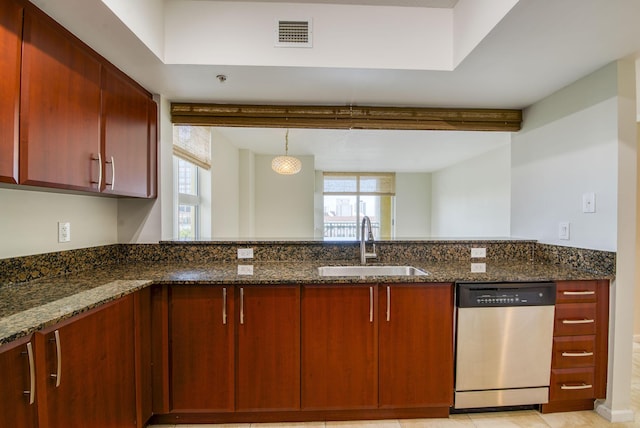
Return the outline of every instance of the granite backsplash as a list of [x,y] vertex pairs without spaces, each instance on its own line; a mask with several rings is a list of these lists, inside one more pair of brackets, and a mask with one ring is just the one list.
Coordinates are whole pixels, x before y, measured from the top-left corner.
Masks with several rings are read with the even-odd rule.
[[[177,262],[186,263],[237,262],[237,248],[254,248],[254,262],[271,261],[352,261],[359,264],[359,242],[289,241],[177,242],[171,241],[154,244],[118,244],[5,259],[0,259],[0,285],[21,283],[43,278],[78,272],[98,267],[125,262]],[[397,241],[380,241],[376,243],[376,257],[372,263],[391,263],[410,260],[439,261],[470,260],[471,247],[486,247],[487,258],[476,261],[540,261],[567,266],[576,269],[613,276],[615,272],[615,252],[611,252],[541,244],[528,240],[439,240]]]

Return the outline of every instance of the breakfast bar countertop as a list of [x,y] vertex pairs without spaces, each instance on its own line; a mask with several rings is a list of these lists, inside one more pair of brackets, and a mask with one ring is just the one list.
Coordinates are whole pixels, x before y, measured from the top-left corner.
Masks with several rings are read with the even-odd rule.
[[317,268],[322,266],[354,265],[353,261],[319,261],[314,262],[288,261],[266,262],[221,262],[205,263],[183,262],[130,262],[101,266],[76,273],[44,278],[17,284],[0,285],[0,345],[27,335],[58,322],[154,284],[185,284],[238,285],[249,284],[271,286],[282,284],[320,284],[443,283],[450,283],[458,281],[531,281],[612,279],[611,275],[574,269],[562,265],[543,262],[525,261],[486,261],[486,272],[471,272],[471,261],[429,261],[401,260],[393,265],[413,266],[430,274],[425,276],[380,276],[350,277],[320,276]]

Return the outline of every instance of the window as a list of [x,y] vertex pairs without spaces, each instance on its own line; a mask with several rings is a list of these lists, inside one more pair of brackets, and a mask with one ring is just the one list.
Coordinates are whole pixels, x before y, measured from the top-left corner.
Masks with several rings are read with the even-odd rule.
[[200,221],[199,208],[200,202],[198,180],[198,167],[191,163],[174,155],[174,168],[177,184],[177,239],[195,239],[200,237],[199,230],[199,219]]
[[323,177],[324,230],[324,239],[331,240],[352,240],[360,238],[360,224],[364,216],[370,216],[375,239],[390,238],[395,235],[394,227],[395,173],[346,173],[324,172]]
[[211,160],[211,138],[210,127],[201,127],[176,125],[173,129],[174,175],[174,235],[177,239],[184,240],[201,238],[203,215],[203,205],[201,179],[204,173],[210,168]]

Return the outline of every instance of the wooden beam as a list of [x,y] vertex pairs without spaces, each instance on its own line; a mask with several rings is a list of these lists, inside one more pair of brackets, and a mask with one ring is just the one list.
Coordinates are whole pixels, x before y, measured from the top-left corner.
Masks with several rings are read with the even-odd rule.
[[314,128],[323,129],[368,129],[494,131],[515,132],[521,130],[522,110],[492,109],[472,109],[354,106],[239,105],[225,104],[171,103],[172,124],[183,124],[236,127]]

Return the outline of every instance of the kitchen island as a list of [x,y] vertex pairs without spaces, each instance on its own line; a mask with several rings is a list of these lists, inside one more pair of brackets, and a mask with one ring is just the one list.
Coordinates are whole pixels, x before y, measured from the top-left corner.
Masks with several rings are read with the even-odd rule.
[[[135,333],[129,387],[133,392],[137,425],[142,426],[153,415],[152,422],[259,421],[437,416],[449,413],[453,366],[453,283],[457,281],[535,281],[596,282],[607,286],[614,273],[610,271],[580,269],[547,256],[554,251],[530,241],[477,241],[469,242],[400,242],[379,244],[379,258],[373,264],[410,265],[429,273],[424,276],[327,277],[318,274],[318,266],[358,265],[355,243],[166,243],[157,245],[123,246],[109,250],[110,263],[90,263],[87,269],[15,283],[6,283],[0,287],[0,341],[5,349],[25,346],[31,336],[37,353],[50,343],[57,344],[53,331],[130,298],[125,314],[133,313],[130,327]],[[384,330],[390,318],[406,327],[416,324],[422,346],[389,354],[409,339],[397,340],[401,331]],[[406,372],[404,384],[396,385],[392,382],[403,377],[392,369],[405,366],[420,354],[423,367],[428,365],[428,356],[434,358],[430,372]],[[345,395],[354,401],[348,404],[341,399],[335,382],[354,374],[355,369],[361,370],[362,380],[342,384],[362,387]],[[578,259],[605,265],[612,254],[579,254]],[[487,247],[487,258],[470,259],[469,247]],[[237,248],[254,248],[254,260],[236,259]],[[424,395],[413,403],[406,400],[417,395],[406,388],[422,383]],[[215,345],[189,348],[200,342],[204,339],[223,340]],[[348,345],[361,346],[361,352],[335,353]],[[418,314],[421,318],[403,322],[402,313]],[[291,391],[284,393],[277,380],[286,379]],[[14,264],[8,278],[25,274]],[[55,365],[55,356],[41,357],[44,365]],[[476,272],[471,263],[484,263],[483,272]],[[223,363],[221,371],[211,371],[211,363]],[[423,326],[437,326],[430,335]],[[428,379],[434,379],[434,386],[429,393]],[[37,385],[46,390],[46,382],[40,379]],[[407,305],[408,311],[395,309],[397,305]],[[254,316],[264,317],[257,325]],[[336,354],[335,362],[325,357]],[[396,393],[384,395],[395,387]],[[55,271],[49,266],[41,271]],[[334,371],[337,376],[323,376]]]

